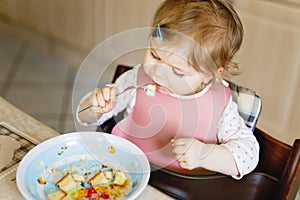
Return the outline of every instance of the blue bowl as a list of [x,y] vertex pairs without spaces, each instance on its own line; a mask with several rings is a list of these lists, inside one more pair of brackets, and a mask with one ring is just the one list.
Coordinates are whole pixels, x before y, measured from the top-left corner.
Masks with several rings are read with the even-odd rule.
[[[45,141],[39,144],[26,154],[20,163],[17,172],[17,185],[20,192],[25,199],[47,199],[48,194],[59,189],[55,186],[55,182],[71,169],[81,171],[82,174],[89,173],[93,174],[100,170],[104,166],[119,169],[130,176],[130,190],[125,198],[128,199],[135,199],[140,195],[147,185],[150,177],[150,168],[148,159],[142,151],[135,145],[129,141],[120,137],[105,133],[93,132],[75,132],[58,136]],[[43,184],[39,183],[41,179],[45,182]]]

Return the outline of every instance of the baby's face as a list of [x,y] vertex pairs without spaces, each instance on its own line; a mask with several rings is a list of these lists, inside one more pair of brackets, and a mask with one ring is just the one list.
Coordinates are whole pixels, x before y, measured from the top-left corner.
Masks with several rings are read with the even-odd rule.
[[143,64],[146,74],[155,82],[157,90],[162,93],[173,93],[181,95],[188,95],[193,94],[199,91],[199,88],[202,83],[208,83],[212,78],[202,76],[203,74],[195,70],[192,65],[188,61],[188,51],[185,45],[178,45],[177,43],[176,48],[169,49],[155,48],[154,45],[146,51]]

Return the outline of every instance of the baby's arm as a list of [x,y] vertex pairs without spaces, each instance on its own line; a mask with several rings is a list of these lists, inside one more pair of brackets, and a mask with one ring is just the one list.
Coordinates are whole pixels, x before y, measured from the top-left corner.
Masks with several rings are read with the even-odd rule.
[[214,171],[233,176],[234,178],[239,179],[244,175],[251,172],[256,167],[258,160],[259,147],[256,139],[251,130],[245,126],[243,119],[239,115],[237,109],[237,105],[231,101],[224,111],[218,126],[218,132],[219,144],[205,144],[195,139],[190,138],[184,139],[177,139],[172,141],[176,158],[182,167],[188,169],[193,169],[198,167],[202,167],[212,171]]
[[219,124],[219,128],[218,135],[220,145],[226,147],[231,153],[234,158],[237,167],[239,172],[239,176],[233,176],[235,179],[239,179],[254,170],[258,163],[259,157],[259,145],[256,138],[251,130],[245,124],[243,118],[239,116],[237,104],[232,101],[226,108],[224,112],[221,120]]

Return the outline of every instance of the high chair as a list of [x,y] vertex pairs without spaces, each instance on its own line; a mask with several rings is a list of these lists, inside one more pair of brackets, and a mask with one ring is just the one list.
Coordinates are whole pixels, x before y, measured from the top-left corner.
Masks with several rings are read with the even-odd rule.
[[[181,175],[180,176],[169,173],[163,170],[152,171],[149,184],[176,199],[182,199],[191,200],[196,199],[215,200],[224,199],[255,200],[276,199],[280,200],[287,199],[294,199],[299,189],[300,179],[299,175],[300,161],[300,139],[295,140],[293,146],[288,145],[272,137],[260,129],[255,127],[261,110],[261,100],[257,94],[253,91],[244,87],[238,86],[229,81],[229,85],[232,90],[232,96],[234,101],[238,104],[239,112],[248,127],[251,128],[259,143],[260,147],[259,163],[253,172],[245,176],[240,180],[236,180],[231,177],[221,174],[193,177]],[[106,122],[97,130],[110,133],[117,121],[123,118],[119,116]],[[118,65],[113,80],[113,82],[123,73],[132,67],[122,65]],[[197,183],[197,187],[192,187],[188,184],[187,179],[194,179]]]

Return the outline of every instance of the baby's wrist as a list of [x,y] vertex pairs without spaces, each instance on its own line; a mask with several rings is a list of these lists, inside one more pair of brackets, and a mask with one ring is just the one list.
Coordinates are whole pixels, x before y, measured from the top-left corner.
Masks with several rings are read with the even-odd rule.
[[218,148],[218,145],[212,144],[205,144],[198,154],[198,161],[200,166],[198,167],[202,167],[208,169],[209,169],[210,165],[210,163],[209,163],[211,159],[210,158],[212,154],[213,156],[213,152]]
[[200,149],[202,150],[200,150],[198,159],[201,160],[205,160],[211,153],[217,145],[213,144],[206,144],[202,146],[204,147]]

